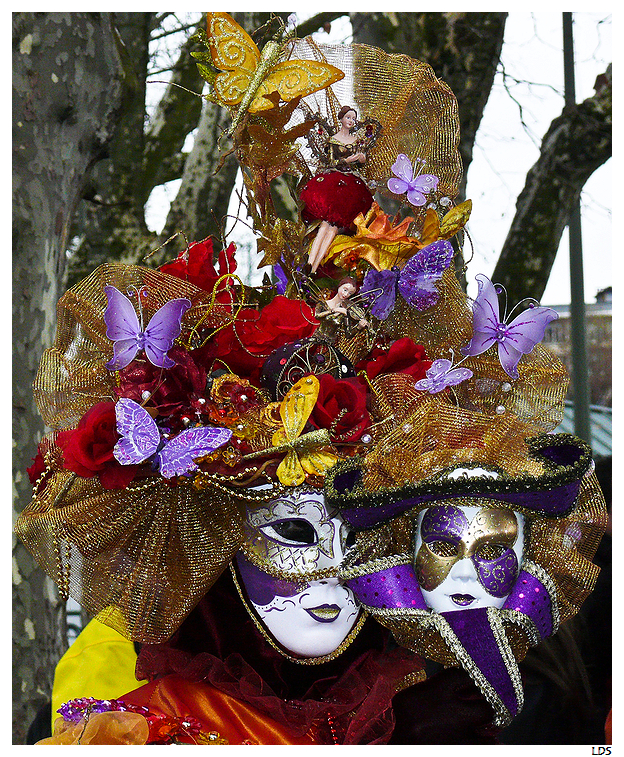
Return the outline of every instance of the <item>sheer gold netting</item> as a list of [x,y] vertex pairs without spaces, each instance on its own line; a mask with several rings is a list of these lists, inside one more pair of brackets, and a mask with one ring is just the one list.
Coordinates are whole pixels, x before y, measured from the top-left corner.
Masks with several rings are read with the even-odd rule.
[[413,161],[417,158],[426,161],[424,172],[435,174],[440,179],[439,192],[452,198],[456,196],[462,167],[458,150],[459,134],[459,118],[456,98],[447,84],[437,78],[429,65],[402,54],[389,54],[377,48],[359,44],[345,45],[317,45],[309,38],[297,41],[293,51],[293,58],[312,58],[325,61],[346,73],[344,78],[327,89],[304,98],[310,108],[337,124],[337,112],[342,105],[354,105],[360,118],[369,116],[379,120],[383,130],[361,171],[368,180],[383,182],[393,175],[391,169],[398,153],[404,153]]
[[32,501],[23,511],[16,526],[17,533],[65,595],[71,595],[91,613],[101,612],[101,619],[135,641],[154,642],[167,639],[215,580],[241,544],[243,502],[235,494],[207,487],[198,492],[191,484],[174,484],[158,476],[133,482],[127,489],[104,490],[97,478],[82,478],[63,468],[62,452],[53,444],[57,431],[75,427],[83,414],[97,401],[113,399],[114,375],[104,365],[112,356],[112,342],[105,337],[106,328],[103,317],[107,302],[103,288],[110,283],[123,292],[147,284],[147,297],[142,299],[145,324],[168,299],[189,297],[193,307],[184,315],[181,342],[198,345],[200,338],[191,328],[201,320],[209,329],[228,322],[229,316],[223,307],[211,304],[208,294],[181,280],[149,269],[134,266],[104,265],[70,290],[59,300],[57,335],[54,345],[44,354],[35,382],[35,394],[42,417],[53,430],[40,445],[49,472]]
[[242,541],[242,502],[213,490],[196,491],[191,485],[172,486],[161,477],[131,484],[126,490],[103,490],[97,478],[77,478],[70,471],[56,470],[46,487],[21,514],[17,527],[17,533],[42,567],[58,585],[65,596],[73,596],[88,612],[101,613],[100,619],[130,639],[146,643],[153,643],[167,639],[217,578]]
[[530,518],[529,544],[527,554],[528,559],[545,568],[555,583],[561,623],[575,615],[586,598],[593,589],[600,570],[592,561],[606,527],[608,517],[605,502],[594,472],[583,477],[576,506],[567,517],[560,519]]
[[[513,382],[501,367],[496,348],[492,347],[480,356],[465,360],[461,365],[474,371],[474,377],[447,391],[433,394],[416,389],[414,380],[406,374],[387,374],[376,377],[371,383],[373,402],[370,410],[375,422],[371,433],[375,441],[365,459],[365,487],[370,491],[420,480],[450,465],[479,461],[493,465],[502,464],[513,475],[524,473],[539,475],[543,468],[526,455],[525,439],[556,429],[562,418],[568,382],[567,370],[554,354],[538,344],[530,354],[522,357],[518,366],[518,378]],[[462,359],[461,348],[469,342],[472,332],[472,313],[469,300],[461,288],[453,271],[446,270],[439,285],[440,299],[434,307],[421,313],[400,303],[383,327],[393,340],[406,336],[424,346],[430,359],[443,358],[457,362]]]
[[145,267],[116,264],[104,264],[64,294],[57,305],[57,331],[54,345],[44,352],[34,383],[34,397],[44,422],[53,429],[70,428],[76,426],[83,414],[96,402],[113,398],[115,374],[107,369],[105,364],[113,357],[113,342],[107,338],[104,317],[107,301],[104,289],[105,285],[112,285],[125,294],[145,286],[147,295],[141,299],[145,326],[159,308],[173,298],[188,298],[193,306],[183,315],[180,342],[199,345],[199,338],[193,328],[200,320],[208,329],[227,323],[229,316],[223,307],[211,301],[210,295],[182,280]]
[[435,306],[423,312],[418,311],[397,297],[397,305],[383,326],[391,338],[409,337],[415,342],[424,346],[430,359],[445,358],[457,362],[462,361],[462,366],[474,371],[474,377],[451,390],[458,405],[492,416],[498,415],[503,407],[505,415],[513,415],[534,429],[531,435],[554,430],[562,420],[565,398],[569,382],[567,370],[555,354],[539,344],[529,354],[522,356],[518,365],[518,378],[512,381],[501,366],[496,345],[480,355],[463,360],[461,348],[469,343],[473,331],[471,301],[463,291],[453,270],[447,269],[438,285],[440,296]]

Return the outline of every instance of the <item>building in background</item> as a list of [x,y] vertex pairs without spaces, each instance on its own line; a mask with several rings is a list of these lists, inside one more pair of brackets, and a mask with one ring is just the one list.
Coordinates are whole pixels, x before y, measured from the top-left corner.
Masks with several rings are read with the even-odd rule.
[[[610,408],[612,401],[612,287],[597,292],[595,303],[586,303],[587,344],[590,392],[590,401],[592,405]],[[572,376],[571,356],[570,311],[569,304],[560,306],[551,306],[559,313],[559,318],[549,324],[546,330],[543,344],[555,352],[565,365]],[[573,400],[573,386],[571,385],[567,400]]]

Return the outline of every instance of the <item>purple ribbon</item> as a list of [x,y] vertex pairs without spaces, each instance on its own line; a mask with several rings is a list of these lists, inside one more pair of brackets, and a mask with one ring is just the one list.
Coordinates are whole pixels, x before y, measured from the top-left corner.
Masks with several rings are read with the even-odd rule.
[[[448,623],[463,647],[494,689],[513,718],[518,712],[520,708],[513,684],[495,635],[490,625],[487,613],[487,608],[476,608],[442,613],[441,614]],[[467,667],[467,672],[472,672]]]
[[523,508],[551,517],[565,514],[573,505],[580,487],[580,481],[576,480],[549,490],[511,492],[488,491],[486,486],[481,492],[462,492],[460,483],[453,494],[437,492],[399,499],[384,505],[345,508],[341,510],[341,514],[354,529],[368,528],[391,519],[415,507],[432,502],[438,502],[458,496],[471,499],[481,499],[485,498],[506,503],[513,509]]
[[541,637],[545,638],[553,633],[552,605],[550,596],[545,586],[536,578],[525,570],[521,570],[518,578],[502,609],[516,610],[528,616],[534,623]]
[[351,589],[361,603],[367,606],[379,609],[428,609],[423,597],[412,566],[403,564],[346,581],[347,586]]

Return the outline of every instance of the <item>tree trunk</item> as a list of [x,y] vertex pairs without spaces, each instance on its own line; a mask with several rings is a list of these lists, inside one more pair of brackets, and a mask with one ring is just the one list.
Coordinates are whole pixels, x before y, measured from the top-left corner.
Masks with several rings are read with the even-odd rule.
[[[206,104],[203,109],[192,150],[186,159],[180,187],[170,209],[161,237],[162,242],[178,232],[183,232],[190,243],[211,236],[220,239],[224,231],[232,226],[233,219],[228,221],[226,217],[238,167],[235,155],[229,153],[221,166],[222,157],[231,149],[231,140],[223,137],[223,133],[230,127],[231,119],[227,109],[215,104]],[[239,12],[233,14],[234,19],[248,32],[258,29],[269,20],[270,13]],[[160,263],[171,256],[165,249],[152,257],[153,263]],[[179,241],[175,240],[175,249],[180,250]],[[189,56],[190,60],[194,66],[194,59]],[[276,14],[283,17],[288,14]]]
[[612,151],[611,117],[612,97],[611,68],[599,79],[596,94],[583,102],[564,109],[561,115],[553,121],[542,142],[540,156],[527,175],[525,186],[518,198],[515,215],[493,274],[492,279],[507,289],[509,303],[518,302],[526,297],[540,298],[545,290],[564,230],[568,223],[571,211],[578,201],[583,187],[593,172],[610,158]]
[[126,85],[123,102],[114,136],[103,159],[92,173],[83,193],[84,202],[80,204],[72,230],[76,248],[70,260],[69,286],[75,284],[103,262],[118,261],[136,263],[142,254],[147,254],[157,243],[145,224],[144,204],[152,188],[146,189],[144,176],[145,132],[145,92],[149,54],[150,34],[156,22],[156,13],[114,13],[113,22],[123,44],[123,57]]
[[[218,139],[230,124],[230,117],[226,110],[214,104],[206,104],[203,109],[193,147],[185,162],[181,185],[169,211],[161,237],[165,239],[178,232],[183,232],[190,243],[212,235],[219,240],[226,225],[231,227],[232,223],[226,224],[226,215],[238,167],[234,154],[229,154],[219,172],[215,172],[221,160],[221,154],[217,145]],[[223,139],[223,150],[227,151],[231,146],[231,141]],[[176,241],[177,249],[180,249],[180,242]],[[154,256],[154,262],[161,259]]]
[[[65,284],[67,243],[73,212],[93,163],[98,160],[113,128],[122,90],[120,62],[115,35],[107,13],[13,13],[13,182],[14,204],[13,227],[13,376],[14,512],[19,512],[32,496],[26,471],[44,429],[33,402],[31,385],[43,349],[53,341],[56,302]],[[14,743],[24,743],[27,729],[39,707],[49,701],[54,667],[65,646],[65,611],[50,581],[43,574],[20,543],[13,546],[14,585],[13,594],[13,650],[14,664],[13,713]]]
[[461,136],[459,148],[462,159],[464,172],[459,191],[459,199],[465,199],[466,176],[472,157],[475,139],[493,83],[502,47],[507,13],[480,13],[472,12],[450,13],[416,13],[374,12],[374,13],[351,13],[354,41],[379,47],[390,53],[403,53],[430,65],[437,76],[449,85],[458,100]]

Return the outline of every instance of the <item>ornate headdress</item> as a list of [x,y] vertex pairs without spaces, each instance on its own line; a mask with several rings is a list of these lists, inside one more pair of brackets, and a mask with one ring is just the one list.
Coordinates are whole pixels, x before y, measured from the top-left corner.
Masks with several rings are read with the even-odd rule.
[[[216,267],[211,239],[188,245],[173,262],[159,267],[104,264],[60,298],[56,342],[45,352],[34,385],[36,401],[50,432],[41,442],[31,473],[35,496],[18,521],[17,532],[61,590],[131,639],[152,643],[169,637],[242,546],[244,509],[304,483],[322,491],[358,531],[357,547],[345,574],[361,600],[399,642],[449,664],[464,664],[497,707],[474,653],[451,641],[453,635],[422,604],[381,606],[362,590],[362,577],[383,579],[390,568],[411,599],[419,599],[410,557],[415,513],[432,502],[457,498],[484,500],[525,513],[530,522],[529,577],[549,595],[542,626],[521,603],[505,609],[493,632],[510,640],[497,646],[509,671],[528,648],[574,612],[596,578],[590,561],[604,526],[604,508],[591,471],[590,451],[577,439],[549,434],[560,422],[568,380],[562,363],[539,344],[554,311],[532,305],[509,324],[499,317],[497,290],[484,276],[474,304],[463,293],[451,263],[463,246],[471,202],[454,205],[460,171],[457,104],[448,87],[424,63],[361,45],[326,47],[280,35],[261,51],[226,13],[208,13],[207,52],[198,54],[200,70],[213,87],[213,99],[232,111],[234,148],[243,170],[248,212],[258,234],[259,266],[273,265],[277,282],[250,288],[237,277],[234,246],[219,251]],[[363,184],[361,210],[331,238],[314,275],[305,260],[321,217],[280,218],[272,202],[271,181],[284,174],[300,185],[317,178],[315,205],[341,205],[341,186]],[[316,164],[308,149],[335,126],[340,103],[355,106],[359,122],[333,162]],[[460,466],[497,469],[497,479],[449,479],[444,474]],[[390,217],[372,197],[402,199],[402,212]],[[341,291],[345,275],[357,284]]]

